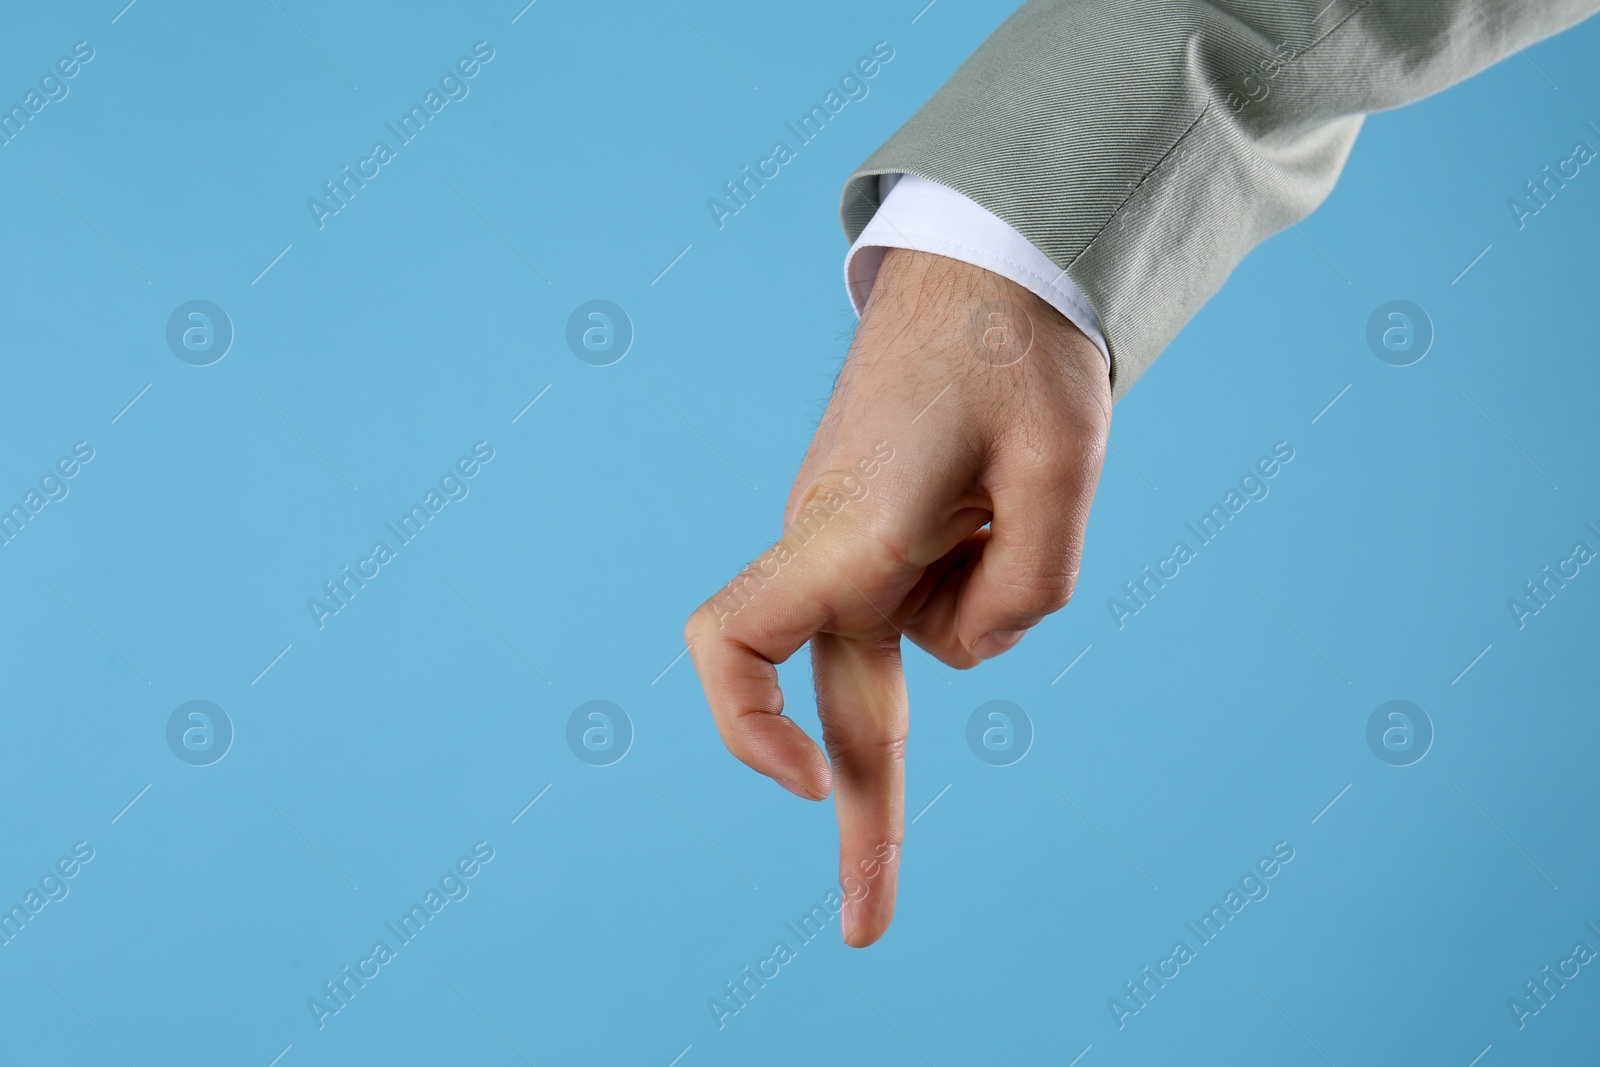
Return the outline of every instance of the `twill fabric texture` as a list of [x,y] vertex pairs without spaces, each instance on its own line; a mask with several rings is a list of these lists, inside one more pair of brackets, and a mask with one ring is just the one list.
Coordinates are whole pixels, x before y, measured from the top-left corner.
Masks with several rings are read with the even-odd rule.
[[848,179],[841,201],[841,220],[853,243],[878,207],[878,174],[909,172],[949,186],[991,211],[1028,238],[1082,290],[1102,319],[1112,362],[1113,397],[1119,400],[1255,245],[1311,213],[1331,191],[1366,115],[1426,97],[1600,10],[1598,0],[1044,0],[1032,0],[1008,18],[928,101]]

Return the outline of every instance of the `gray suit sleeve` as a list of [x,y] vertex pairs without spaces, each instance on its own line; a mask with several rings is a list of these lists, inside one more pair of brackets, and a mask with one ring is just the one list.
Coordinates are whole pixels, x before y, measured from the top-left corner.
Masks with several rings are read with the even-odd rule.
[[921,109],[850,177],[840,214],[852,242],[877,210],[879,173],[914,173],[952,187],[1000,216],[1035,244],[1083,290],[1102,319],[1113,360],[1113,397],[1120,398],[1256,243],[1310,214],[1332,189],[1366,113],[1398,106],[1431,94],[1595,12],[1600,0],[1031,0],[1008,19]]

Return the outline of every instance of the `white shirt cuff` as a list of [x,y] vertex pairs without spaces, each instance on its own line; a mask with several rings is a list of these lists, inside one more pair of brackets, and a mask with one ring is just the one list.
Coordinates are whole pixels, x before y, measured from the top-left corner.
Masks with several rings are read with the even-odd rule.
[[1100,318],[1073,280],[1015,228],[965,195],[949,187],[914,174],[880,175],[880,207],[848,252],[844,269],[847,291],[858,317],[864,308],[887,248],[896,247],[942,255],[981,267],[1021,285],[1051,305],[1073,323],[1100,351],[1110,372],[1110,359]]

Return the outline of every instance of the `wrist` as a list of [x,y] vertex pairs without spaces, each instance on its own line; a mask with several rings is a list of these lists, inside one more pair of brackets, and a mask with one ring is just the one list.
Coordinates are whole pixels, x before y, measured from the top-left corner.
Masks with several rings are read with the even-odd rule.
[[1004,276],[965,261],[919,250],[888,248],[861,317],[859,342],[878,349],[877,340],[892,348],[902,347],[894,341],[908,334],[933,340],[958,356],[992,368],[1018,367],[1036,361],[1067,374],[1076,392],[1102,397],[1109,413],[1110,385],[1101,351],[1070,318],[1028,288]]

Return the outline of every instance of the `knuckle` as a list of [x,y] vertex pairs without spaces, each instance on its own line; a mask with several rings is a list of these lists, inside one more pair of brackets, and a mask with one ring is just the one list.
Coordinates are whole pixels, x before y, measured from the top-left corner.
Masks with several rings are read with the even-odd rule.
[[1084,482],[1091,484],[1096,480],[1104,464],[1108,441],[1106,433],[1102,431],[1091,435],[1075,435],[1076,468]]
[[1105,445],[1097,438],[1090,438],[1078,433],[1069,433],[1051,447],[1040,463],[1051,487],[1078,493],[1100,468]]
[[908,744],[908,735],[906,731],[900,730],[873,739],[870,750],[883,762],[889,764],[901,764],[905,762]]
[[790,510],[784,538],[796,552],[819,538],[835,547],[847,545],[853,554],[860,553],[874,563],[899,572],[915,571],[929,562],[918,558],[918,532],[899,508],[865,505],[871,493],[867,475],[851,470],[830,469],[815,476]]
[[867,496],[868,488],[864,480],[853,472],[829,469],[815,476],[789,509],[786,525],[788,533],[796,537],[803,543],[809,541],[833,524],[847,509]]
[[1062,609],[1069,603],[1075,590],[1077,575],[1076,569],[1068,567],[1064,561],[1053,560],[1048,563],[1034,566],[1013,578],[1002,578],[996,584],[997,598],[1014,618],[1038,619]]
[[1056,443],[1037,461],[1039,471],[1051,488],[1076,485],[1082,478],[1088,462],[1088,446],[1073,435],[1064,440]]
[[896,526],[875,525],[865,533],[873,555],[895,572],[907,573],[919,570],[927,564],[918,560],[911,533]]
[[930,650],[935,657],[942,663],[954,669],[964,671],[973,669],[984,661],[956,643],[953,647]]
[[1057,509],[1079,493],[1084,480],[1085,469],[1078,447],[1069,443],[1054,443],[1047,445],[1032,444],[1008,449],[996,485],[1028,509]]
[[683,635],[686,645],[692,646],[697,638],[704,630],[709,601],[706,601],[690,613],[683,626]]
[[854,767],[885,767],[905,763],[909,733],[903,728],[840,727],[836,726],[823,732],[828,757],[834,764]]
[[852,739],[848,740],[832,739],[827,742],[827,749],[830,760],[834,765],[859,770],[870,768],[876,773],[881,773],[882,769],[898,764],[904,765],[907,744],[905,736],[895,738]]
[[718,607],[716,596],[702,604],[691,613],[684,625],[683,635],[686,646],[692,649],[698,644],[716,635],[726,623],[727,613]]
[[1021,422],[1007,433],[1002,441],[1002,451],[1007,464],[1015,470],[1018,480],[1032,487],[1044,486],[1048,491],[1064,488],[1075,492],[1091,479],[1102,465],[1107,439],[1105,421],[1095,413],[1072,412],[1061,414],[1048,420],[1047,428]]
[[1076,572],[1059,569],[1050,572],[1037,579],[1035,590],[1037,598],[1036,605],[1043,608],[1045,613],[1051,613],[1062,609],[1069,603],[1074,593],[1076,584]]
[[727,630],[738,615],[747,607],[759,600],[763,591],[778,578],[784,565],[793,557],[784,541],[776,546],[745,567],[710,598],[692,613],[685,626],[685,641],[691,644],[697,639],[705,639]]
[[958,670],[969,670],[983,662],[964,647],[954,632],[942,628],[908,625],[904,631],[904,637],[942,664]]

